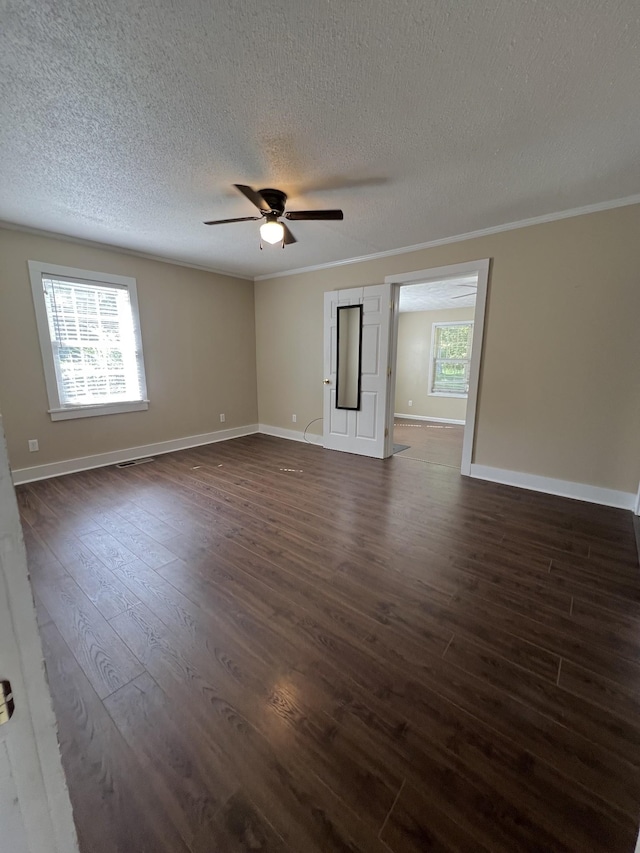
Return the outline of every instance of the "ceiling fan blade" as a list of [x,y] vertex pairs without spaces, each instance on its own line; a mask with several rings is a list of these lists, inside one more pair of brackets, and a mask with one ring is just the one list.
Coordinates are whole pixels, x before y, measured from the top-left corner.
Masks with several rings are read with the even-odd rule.
[[285,245],[291,244],[297,242],[296,238],[294,236],[285,223],[281,223],[283,227],[284,231],[283,236],[283,241]]
[[249,186],[245,185],[240,185],[234,184],[234,187],[250,201],[260,210],[265,213],[270,212],[271,208],[259,193]]
[[258,220],[263,217],[252,216],[248,217],[225,219],[221,220],[211,221],[204,222],[205,225],[213,225],[240,222],[254,220]]
[[344,215],[342,210],[310,210],[308,211],[291,211],[284,214],[285,218],[292,221],[301,220],[344,220]]

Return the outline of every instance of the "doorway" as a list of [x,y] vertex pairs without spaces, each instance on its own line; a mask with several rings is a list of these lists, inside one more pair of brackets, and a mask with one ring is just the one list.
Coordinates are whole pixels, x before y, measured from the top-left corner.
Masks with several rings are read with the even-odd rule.
[[420,271],[386,278],[386,283],[392,283],[394,312],[391,347],[391,374],[394,379],[389,389],[388,428],[393,438],[393,453],[397,456],[457,468],[464,474],[470,473],[474,441],[476,412],[489,264],[489,259]]
[[0,678],[0,829],[6,849],[20,853],[53,853],[78,851],[71,807],[59,752],[56,723],[51,706],[51,696],[42,661],[43,657],[16,500],[9,464],[2,419],[0,415]]
[[400,288],[395,382],[394,455],[461,469],[462,452],[469,380],[477,283],[477,272],[455,278],[405,285]]

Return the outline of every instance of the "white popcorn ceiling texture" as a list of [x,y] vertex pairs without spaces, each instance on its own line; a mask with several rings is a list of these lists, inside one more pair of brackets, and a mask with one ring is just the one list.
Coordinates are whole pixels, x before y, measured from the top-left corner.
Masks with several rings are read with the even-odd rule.
[[405,312],[426,311],[475,307],[477,288],[477,274],[443,280],[402,286],[400,291],[399,312]]
[[[0,220],[107,243],[252,277],[396,248],[640,193],[640,6],[636,0],[485,0],[270,0],[63,0],[3,0],[0,50]],[[345,222],[292,222],[297,245],[259,249],[258,222],[205,228],[202,220],[253,215],[250,203],[231,188],[233,182],[282,189],[290,195],[289,208],[343,207]]]

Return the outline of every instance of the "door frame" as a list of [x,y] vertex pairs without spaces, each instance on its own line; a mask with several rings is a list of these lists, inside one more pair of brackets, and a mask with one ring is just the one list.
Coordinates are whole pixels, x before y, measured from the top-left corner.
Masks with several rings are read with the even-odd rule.
[[395,404],[396,367],[398,334],[400,288],[404,285],[433,282],[476,272],[478,276],[474,321],[474,328],[470,370],[470,378],[464,432],[461,471],[461,475],[470,476],[473,457],[477,417],[478,397],[484,342],[485,315],[491,258],[478,260],[386,276],[384,282],[392,285],[390,360],[392,381],[388,383],[386,408],[387,444],[385,455],[391,455],[393,446],[393,435]]
[[[8,760],[13,785],[0,791],[0,797],[17,796],[16,813],[25,832],[27,847],[19,846],[33,853],[77,853],[78,849],[72,810],[62,764],[57,736],[57,726],[46,676],[15,492],[11,478],[1,416],[0,417],[0,615],[4,665],[8,668],[0,673],[0,677],[10,681],[15,703],[15,713],[0,729],[0,759]],[[15,838],[18,826],[6,839],[10,848],[20,840]],[[8,779],[5,766],[5,786]]]

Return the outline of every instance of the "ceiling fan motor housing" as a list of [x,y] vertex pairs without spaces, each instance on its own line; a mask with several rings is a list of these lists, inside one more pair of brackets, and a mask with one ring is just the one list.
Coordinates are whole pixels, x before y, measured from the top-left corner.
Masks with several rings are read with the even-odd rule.
[[280,216],[284,213],[287,197],[285,193],[276,189],[268,188],[259,190],[259,194],[269,206],[271,211],[278,216]]

